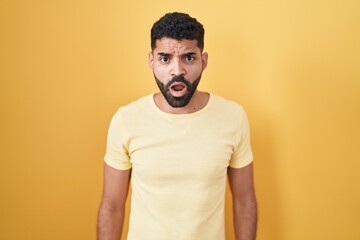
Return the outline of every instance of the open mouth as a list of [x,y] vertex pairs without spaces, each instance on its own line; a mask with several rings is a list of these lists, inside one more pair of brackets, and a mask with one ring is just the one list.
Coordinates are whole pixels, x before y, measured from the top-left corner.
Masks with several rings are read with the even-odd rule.
[[184,95],[185,95],[187,87],[184,83],[178,82],[174,83],[170,86],[170,91],[172,95],[176,97],[180,97]]
[[178,91],[182,91],[185,87],[185,86],[181,84],[177,84],[171,87],[173,89],[171,90]]

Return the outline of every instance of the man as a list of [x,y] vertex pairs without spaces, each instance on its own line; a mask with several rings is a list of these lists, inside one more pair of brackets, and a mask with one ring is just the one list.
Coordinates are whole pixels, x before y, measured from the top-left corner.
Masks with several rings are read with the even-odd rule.
[[125,205],[131,173],[132,189],[130,218],[128,240],[225,240],[224,213],[224,199],[227,175],[233,198],[234,227],[237,240],[254,240],[256,232],[257,212],[253,181],[253,167],[248,124],[245,112],[239,105],[209,93],[198,91],[197,87],[203,71],[207,67],[208,54],[203,52],[204,42],[204,30],[202,25],[195,19],[184,13],[171,13],[164,16],[154,24],[151,30],[151,52],[149,56],[149,65],[152,70],[160,92],[147,96],[119,109],[112,119],[109,129],[104,172],[104,192],[99,212],[98,227],[98,240],[120,239],[123,224]]

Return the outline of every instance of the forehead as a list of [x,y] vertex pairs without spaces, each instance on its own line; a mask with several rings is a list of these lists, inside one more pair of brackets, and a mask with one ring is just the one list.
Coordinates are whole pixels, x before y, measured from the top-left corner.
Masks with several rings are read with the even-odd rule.
[[178,40],[170,38],[163,37],[163,38],[157,40],[156,43],[156,47],[154,48],[154,52],[167,52],[171,53],[182,52],[193,52],[200,53],[201,51],[199,47],[198,46],[197,40],[190,40],[186,39]]

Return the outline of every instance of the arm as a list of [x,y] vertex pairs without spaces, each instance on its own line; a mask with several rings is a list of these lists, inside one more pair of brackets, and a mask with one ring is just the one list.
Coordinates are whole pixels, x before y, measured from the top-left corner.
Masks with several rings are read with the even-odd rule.
[[125,212],[125,205],[128,192],[130,173],[131,170],[117,170],[105,164],[104,171],[104,184],[103,195],[98,215],[97,236],[97,240],[119,240],[121,236]]
[[232,193],[233,205],[234,228],[235,232],[236,240],[256,240],[257,216],[257,206],[254,187],[253,178],[253,165],[252,163],[247,166],[242,168],[228,168],[228,173],[229,185]]

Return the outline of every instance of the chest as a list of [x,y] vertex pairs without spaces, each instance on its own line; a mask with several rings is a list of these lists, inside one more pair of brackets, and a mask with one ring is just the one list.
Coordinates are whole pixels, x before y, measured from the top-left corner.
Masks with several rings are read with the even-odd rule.
[[133,168],[132,170],[135,175],[140,175],[147,178],[147,181],[154,181],[160,183],[166,180],[166,182],[172,181],[176,182],[179,179],[186,179],[201,178],[215,181],[220,177],[224,177],[234,148],[234,143],[236,135],[236,128],[216,121],[203,121],[200,119],[186,119],[188,120],[174,122],[168,121],[156,122],[151,124],[147,123],[143,123],[128,136],[128,150]]

